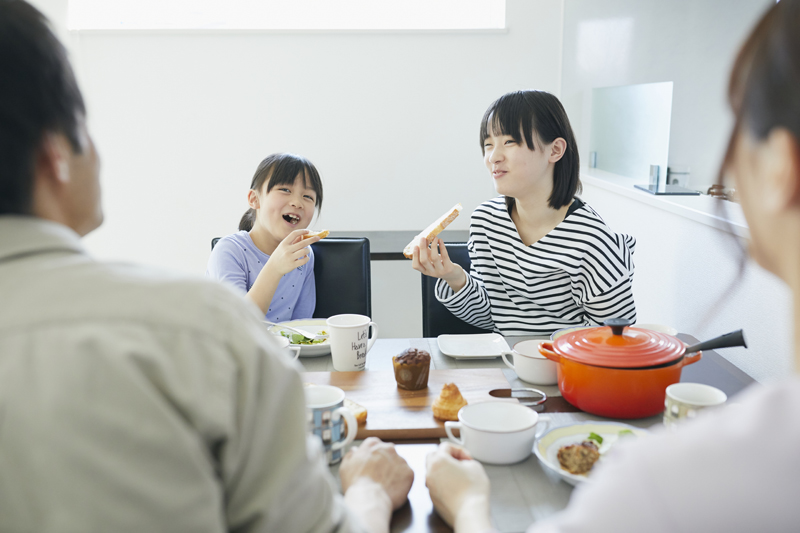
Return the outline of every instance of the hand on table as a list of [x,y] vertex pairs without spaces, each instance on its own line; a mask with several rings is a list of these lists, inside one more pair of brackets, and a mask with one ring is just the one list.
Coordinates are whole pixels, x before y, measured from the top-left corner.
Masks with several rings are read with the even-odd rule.
[[345,495],[345,502],[352,513],[357,516],[371,532],[388,532],[392,511],[400,507],[405,503],[415,475],[404,459],[397,454],[393,444],[385,443],[379,439],[372,437],[367,439],[359,446],[352,448],[343,459],[339,472],[342,489]]
[[445,442],[426,457],[426,483],[434,506],[439,515],[458,533],[470,531],[491,531],[489,516],[489,503],[490,483],[483,466],[472,458],[468,451],[461,447]]
[[466,284],[466,274],[462,268],[450,260],[446,247],[441,239],[436,239],[429,247],[425,238],[421,236],[418,246],[414,246],[412,261],[412,267],[416,270],[426,275],[445,280],[456,293]]

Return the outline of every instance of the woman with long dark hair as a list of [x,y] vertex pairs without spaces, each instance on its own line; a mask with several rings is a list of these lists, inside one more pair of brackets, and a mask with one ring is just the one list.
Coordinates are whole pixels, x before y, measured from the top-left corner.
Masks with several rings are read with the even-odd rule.
[[[737,397],[737,404],[691,420],[674,432],[660,431],[646,439],[623,444],[592,473],[592,481],[578,488],[565,511],[533,526],[529,532],[558,531],[616,532],[733,531],[797,531],[800,526],[800,378],[796,375],[782,382],[753,388]],[[781,278],[793,290],[795,306],[795,357],[800,360],[800,30],[800,0],[782,0],[769,10],[744,44],[730,78],[729,98],[736,120],[720,174],[734,179],[751,233],[750,255],[763,267]],[[437,510],[458,532],[491,531],[488,510],[488,481],[480,464],[470,459],[465,451],[446,444],[428,458],[428,487]]]

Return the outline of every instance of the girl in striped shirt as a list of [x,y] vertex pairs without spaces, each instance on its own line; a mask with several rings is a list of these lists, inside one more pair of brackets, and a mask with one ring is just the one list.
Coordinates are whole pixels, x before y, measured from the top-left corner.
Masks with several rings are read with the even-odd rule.
[[500,196],[478,206],[472,215],[468,248],[472,264],[469,274],[449,259],[444,242],[438,238],[429,248],[423,238],[415,249],[412,264],[421,273],[437,278],[436,297],[455,315],[470,324],[506,335],[548,335],[559,329],[574,326],[602,324],[607,318],[627,318],[635,322],[636,314],[632,288],[634,239],[630,236],[613,232],[593,209],[575,196],[581,189],[577,146],[564,108],[556,97],[546,92],[526,90],[509,93],[496,100],[485,113],[480,128],[480,140],[485,162]]

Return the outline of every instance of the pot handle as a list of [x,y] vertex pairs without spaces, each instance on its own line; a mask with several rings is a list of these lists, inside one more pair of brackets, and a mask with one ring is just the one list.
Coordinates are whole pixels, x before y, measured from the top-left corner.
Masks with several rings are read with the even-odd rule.
[[692,364],[698,361],[702,358],[702,352],[698,352],[692,355],[685,356],[682,362],[682,367]]
[[561,358],[559,354],[558,354],[553,351],[553,342],[541,342],[538,349],[541,355],[559,364]]
[[686,354],[706,350],[730,347],[741,347],[748,348],[744,337],[743,330],[738,330],[686,348],[685,352]]

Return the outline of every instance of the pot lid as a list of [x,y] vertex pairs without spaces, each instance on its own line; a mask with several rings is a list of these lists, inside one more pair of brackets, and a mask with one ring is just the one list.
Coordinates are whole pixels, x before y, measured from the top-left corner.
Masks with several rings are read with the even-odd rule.
[[553,344],[556,353],[573,361],[590,365],[617,368],[641,368],[667,364],[683,356],[685,349],[685,344],[674,336],[654,331],[630,327],[632,321],[624,319],[609,319],[604,322],[605,326],[574,331],[557,338]]

